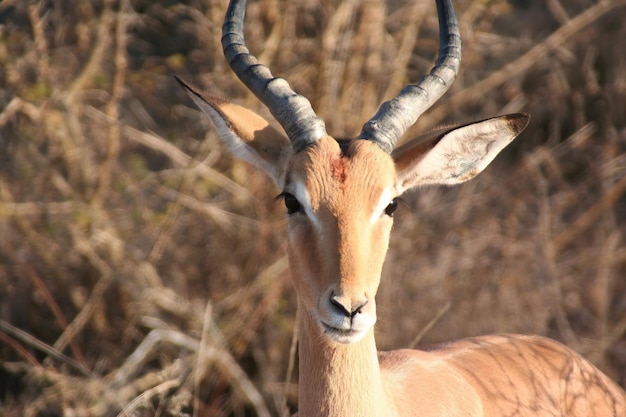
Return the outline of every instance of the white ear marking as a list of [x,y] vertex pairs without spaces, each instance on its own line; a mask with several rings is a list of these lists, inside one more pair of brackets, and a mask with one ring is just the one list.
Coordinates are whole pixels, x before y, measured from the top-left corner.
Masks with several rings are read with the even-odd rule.
[[214,97],[209,96],[189,85],[180,79],[176,78],[197,106],[209,117],[219,136],[233,155],[253,165],[267,173],[274,181],[276,185],[280,187],[284,180],[284,174],[286,162],[293,151],[290,143],[286,137],[271,126],[264,118],[245,108]]
[[227,146],[229,151],[236,157],[256,166],[269,174],[273,178],[279,177],[279,172],[277,168],[264,160],[248,146],[246,146],[246,142],[236,134],[233,127],[226,120],[225,116],[218,111],[201,98],[194,94],[189,94],[194,102],[202,111],[208,115],[219,136]]
[[529,119],[528,114],[511,114],[481,121],[449,130],[434,138],[431,146],[425,146],[417,140],[398,149],[397,165],[403,167],[398,171],[397,186],[401,191],[417,186],[434,184],[445,185],[457,184],[471,179],[486,168],[503,148],[507,145],[527,126]]

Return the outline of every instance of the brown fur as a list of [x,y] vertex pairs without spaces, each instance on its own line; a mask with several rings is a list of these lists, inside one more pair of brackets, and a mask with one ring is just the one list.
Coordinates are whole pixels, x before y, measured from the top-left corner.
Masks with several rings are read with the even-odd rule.
[[[258,164],[290,193],[307,192],[307,213],[295,213],[289,218],[288,248],[293,284],[298,295],[300,352],[299,417],[379,417],[383,416],[450,417],[626,417],[626,394],[612,381],[574,352],[556,342],[535,336],[486,336],[450,343],[429,351],[407,350],[377,353],[373,328],[369,328],[358,342],[341,344],[330,338],[320,322],[333,307],[329,301],[332,295],[349,311],[372,317],[376,314],[375,299],[393,220],[379,211],[387,193],[391,199],[405,189],[426,183],[458,183],[478,173],[495,155],[490,149],[500,149],[516,136],[528,121],[528,116],[516,115],[480,122],[461,132],[459,137],[472,143],[455,142],[454,136],[436,136],[426,142],[410,143],[390,156],[373,143],[359,140],[340,145],[332,137],[324,137],[297,155],[280,139],[268,139],[266,126],[249,112],[240,112],[238,107],[205,99],[208,104],[219,107],[218,116],[224,118],[231,131],[225,137],[238,156],[249,158],[252,153],[272,165]],[[464,170],[466,158],[474,165]],[[434,155],[425,165],[420,162]]]
[[[300,339],[300,416],[500,416],[504,415],[558,417],[626,417],[626,398],[615,384],[572,351],[553,341],[533,336],[490,336],[465,340],[445,345],[431,351],[403,350],[379,354],[377,362],[373,360],[376,350],[373,331],[357,344],[344,345],[328,340],[314,323],[310,312],[316,308],[325,287],[335,284],[355,293],[366,291],[373,297],[379,284],[380,271],[386,250],[390,224],[377,225],[367,233],[366,219],[376,203],[375,192],[393,184],[395,172],[389,157],[366,142],[355,142],[349,146],[349,156],[338,157],[339,148],[329,139],[325,139],[315,148],[293,158],[290,167],[290,176],[305,181],[315,211],[320,214],[323,229],[319,235],[309,229],[303,234],[299,228],[309,227],[301,224],[290,232],[290,252],[294,283],[301,302]],[[343,161],[346,183],[327,166],[338,160]]]

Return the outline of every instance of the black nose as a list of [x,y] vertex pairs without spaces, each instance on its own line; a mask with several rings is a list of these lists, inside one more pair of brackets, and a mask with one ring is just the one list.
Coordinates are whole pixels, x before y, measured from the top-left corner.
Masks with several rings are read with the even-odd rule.
[[365,297],[363,300],[353,301],[346,297],[343,297],[336,295],[333,293],[330,297],[330,302],[333,307],[340,313],[344,315],[349,318],[354,318],[354,316],[362,312],[362,310],[367,304],[369,300]]

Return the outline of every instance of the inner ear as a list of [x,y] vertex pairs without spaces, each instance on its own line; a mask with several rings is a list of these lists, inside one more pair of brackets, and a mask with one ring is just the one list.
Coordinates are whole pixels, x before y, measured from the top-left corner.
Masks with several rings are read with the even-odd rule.
[[530,118],[529,114],[519,113],[493,118],[458,127],[441,130],[431,134],[426,138],[422,137],[412,140],[392,153],[396,165],[397,177],[396,186],[399,192],[421,185],[448,185],[459,184],[472,178],[484,170],[500,151],[514,139],[528,124]]

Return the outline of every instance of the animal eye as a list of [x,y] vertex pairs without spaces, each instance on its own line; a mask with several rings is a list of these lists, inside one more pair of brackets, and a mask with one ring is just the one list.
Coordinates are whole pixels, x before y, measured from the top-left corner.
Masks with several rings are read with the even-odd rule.
[[392,217],[398,206],[398,204],[397,199],[394,198],[385,209],[384,212],[387,215],[391,217]]
[[302,207],[298,200],[291,194],[289,193],[283,193],[279,196],[284,200],[285,207],[287,208],[287,213],[291,215],[296,213],[300,211]]

